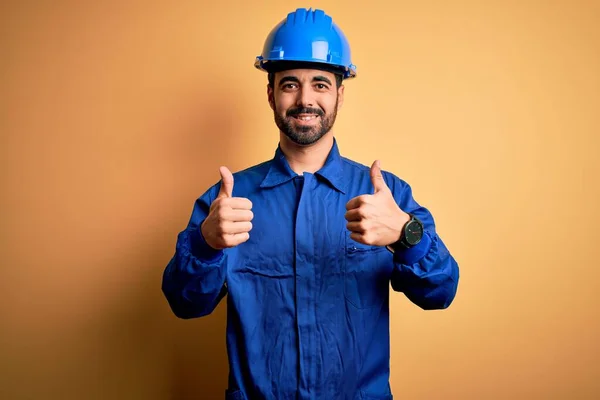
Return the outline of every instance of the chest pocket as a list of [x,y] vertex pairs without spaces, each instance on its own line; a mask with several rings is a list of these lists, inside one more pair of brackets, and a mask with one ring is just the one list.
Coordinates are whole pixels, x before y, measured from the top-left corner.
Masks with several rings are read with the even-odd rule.
[[347,231],[346,235],[344,269],[344,287],[345,297],[348,302],[356,308],[363,309],[380,306],[384,300],[388,298],[389,294],[389,281],[393,267],[393,255],[383,246],[372,246],[359,243],[350,238],[350,233]]

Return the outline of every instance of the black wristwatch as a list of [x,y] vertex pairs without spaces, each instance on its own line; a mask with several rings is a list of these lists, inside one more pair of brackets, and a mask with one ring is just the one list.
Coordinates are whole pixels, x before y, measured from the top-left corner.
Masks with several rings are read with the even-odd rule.
[[390,245],[391,250],[395,251],[397,250],[399,251],[408,249],[418,244],[422,239],[424,232],[424,228],[422,222],[412,214],[409,213],[410,219],[403,227],[400,239],[396,242]]

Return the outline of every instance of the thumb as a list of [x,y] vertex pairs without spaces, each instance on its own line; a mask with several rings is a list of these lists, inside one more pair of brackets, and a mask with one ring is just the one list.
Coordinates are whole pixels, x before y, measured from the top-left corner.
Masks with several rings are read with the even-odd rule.
[[224,166],[219,168],[221,179],[221,185],[219,193],[217,198],[232,197],[233,188],[234,184],[234,179],[232,174],[228,168]]
[[371,167],[370,172],[371,180],[374,187],[374,192],[376,193],[380,191],[388,189],[387,185],[382,175],[380,167],[380,160],[375,160]]

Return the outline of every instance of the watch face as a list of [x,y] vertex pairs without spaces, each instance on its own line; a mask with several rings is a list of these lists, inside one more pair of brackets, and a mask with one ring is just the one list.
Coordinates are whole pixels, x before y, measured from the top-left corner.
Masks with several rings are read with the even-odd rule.
[[412,221],[406,226],[405,235],[406,240],[410,245],[414,245],[419,243],[422,237],[423,233],[423,229],[422,224],[417,221]]

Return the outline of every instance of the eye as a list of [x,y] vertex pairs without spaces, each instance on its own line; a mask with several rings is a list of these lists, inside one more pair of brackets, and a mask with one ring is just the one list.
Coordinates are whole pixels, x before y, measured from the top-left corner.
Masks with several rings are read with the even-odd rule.
[[282,87],[283,90],[292,90],[296,88],[298,86],[294,83],[286,83],[288,84],[284,84]]
[[328,89],[328,86],[324,84],[320,83],[316,84],[317,89],[322,90]]

